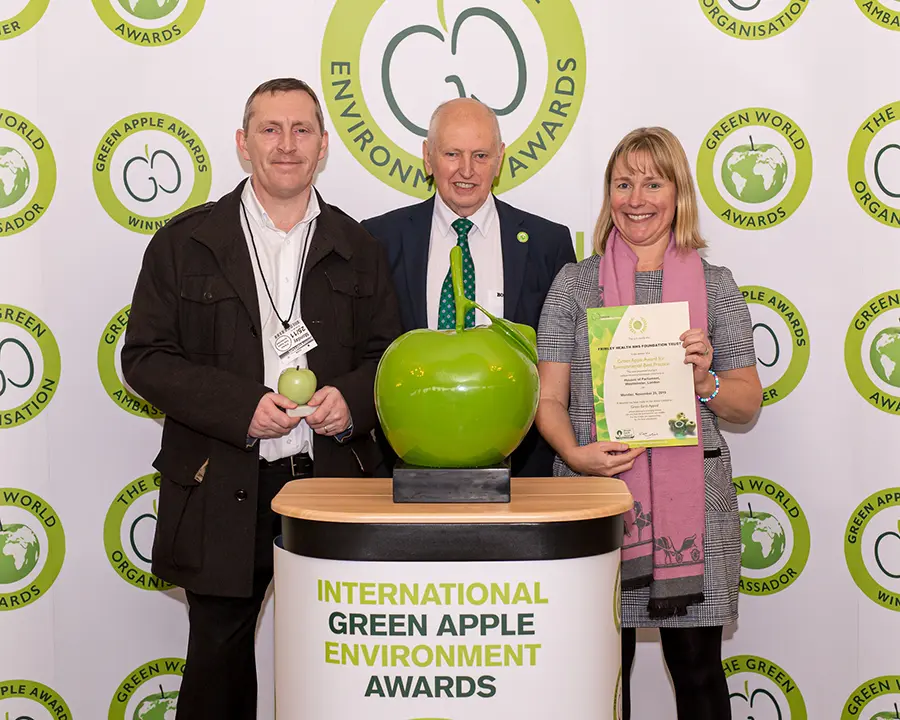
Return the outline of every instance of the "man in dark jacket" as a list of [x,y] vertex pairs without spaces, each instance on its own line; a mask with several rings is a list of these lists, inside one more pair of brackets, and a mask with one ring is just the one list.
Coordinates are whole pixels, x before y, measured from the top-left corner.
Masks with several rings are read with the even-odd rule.
[[[166,413],[161,450],[153,464],[161,474],[160,503],[152,566],[155,575],[185,588],[189,605],[190,635],[177,713],[179,720],[256,718],[255,628],[261,604],[273,573],[273,542],[281,524],[269,505],[287,480],[313,476],[350,477],[383,474],[382,458],[371,433],[377,422],[373,396],[375,370],[382,353],[401,331],[397,302],[383,249],[355,221],[323,201],[311,183],[328,144],[320,104],[313,91],[300,80],[282,79],[265,82],[248,98],[237,148],[252,167],[252,176],[218,201],[183,213],[157,232],[149,244],[135,290],[122,356],[124,377],[137,392]],[[285,367],[309,367],[319,384],[309,404],[317,409],[306,419],[286,414],[297,405],[274,391]]]

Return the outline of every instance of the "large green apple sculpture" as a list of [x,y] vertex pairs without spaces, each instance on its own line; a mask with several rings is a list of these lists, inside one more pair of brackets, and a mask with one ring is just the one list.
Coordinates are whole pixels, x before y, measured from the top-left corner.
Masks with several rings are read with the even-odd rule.
[[[383,355],[377,370],[375,384],[376,410],[387,439],[401,460],[410,465],[440,468],[471,468],[492,465],[504,461],[520,443],[532,424],[539,398],[535,331],[530,327],[494,317],[480,306],[464,297],[462,286],[461,251],[457,246],[451,252],[451,272],[456,303],[456,329],[439,331],[425,329],[413,330],[396,339]],[[464,327],[465,312],[476,307],[491,319],[491,326]]]

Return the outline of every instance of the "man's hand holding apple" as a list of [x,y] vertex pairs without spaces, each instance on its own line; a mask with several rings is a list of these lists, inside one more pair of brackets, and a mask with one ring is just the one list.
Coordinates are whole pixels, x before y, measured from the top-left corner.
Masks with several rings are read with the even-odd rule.
[[315,412],[308,416],[306,420],[311,429],[318,434],[328,436],[335,436],[347,430],[352,422],[349,408],[341,393],[337,388],[330,386],[324,386],[316,391],[307,404],[316,408]]
[[248,436],[253,438],[270,439],[280,438],[288,434],[298,425],[302,418],[293,418],[287,415],[285,410],[298,407],[296,403],[284,396],[270,391],[261,398],[250,424],[248,431]]

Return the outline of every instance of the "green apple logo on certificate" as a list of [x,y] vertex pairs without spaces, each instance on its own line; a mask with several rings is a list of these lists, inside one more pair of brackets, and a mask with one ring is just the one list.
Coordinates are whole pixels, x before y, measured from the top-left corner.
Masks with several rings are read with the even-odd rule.
[[685,446],[698,444],[696,405],[694,391],[692,366],[684,363],[685,353],[679,336],[690,327],[689,309],[687,301],[656,304],[593,308],[587,310],[587,316],[597,436],[598,441],[624,442],[633,447]]

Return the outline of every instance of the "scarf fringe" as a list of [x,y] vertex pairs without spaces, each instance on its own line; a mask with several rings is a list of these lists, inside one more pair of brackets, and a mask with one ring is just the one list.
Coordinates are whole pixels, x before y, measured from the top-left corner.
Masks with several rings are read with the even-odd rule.
[[704,602],[704,594],[702,592],[689,595],[664,598],[654,598],[649,601],[648,608],[648,614],[651,618],[660,619],[687,615],[687,606]]

